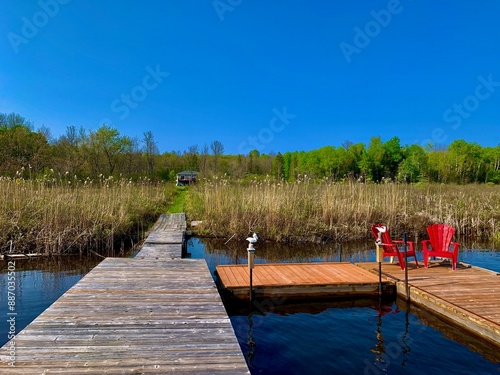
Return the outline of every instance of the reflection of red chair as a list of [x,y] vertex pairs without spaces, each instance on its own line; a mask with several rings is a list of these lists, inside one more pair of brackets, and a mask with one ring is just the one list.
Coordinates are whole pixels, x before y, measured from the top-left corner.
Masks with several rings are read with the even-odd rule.
[[[401,240],[392,240],[390,236],[388,228],[385,232],[381,233],[382,244],[379,245],[383,247],[383,257],[397,257],[397,258],[402,270],[405,270],[404,252],[400,252],[397,245],[401,245],[405,242]],[[414,247],[414,243],[411,241],[407,241],[408,246],[407,253],[407,258],[414,257],[415,263],[418,268],[418,263]],[[375,224],[371,226],[371,230],[375,238],[378,239],[379,231],[377,228],[385,227],[381,224]]]
[[[428,261],[429,257],[451,258],[453,269],[455,271],[458,258],[458,252],[460,244],[456,242],[452,242],[451,240],[455,230],[454,228],[445,224],[434,224],[427,227],[427,232],[429,236],[429,240],[422,241],[424,264],[427,269],[428,265]],[[451,245],[453,245],[453,250],[449,250]]]

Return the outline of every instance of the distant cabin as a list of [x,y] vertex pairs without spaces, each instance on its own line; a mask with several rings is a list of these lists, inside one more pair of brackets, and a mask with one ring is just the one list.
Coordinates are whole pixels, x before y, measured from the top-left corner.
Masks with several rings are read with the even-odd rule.
[[194,171],[182,171],[177,174],[176,186],[186,186],[196,182],[198,177],[198,172]]

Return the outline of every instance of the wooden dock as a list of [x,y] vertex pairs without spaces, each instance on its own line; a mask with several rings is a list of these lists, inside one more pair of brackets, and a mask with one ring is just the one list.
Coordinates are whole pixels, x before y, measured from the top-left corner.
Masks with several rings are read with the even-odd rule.
[[[291,298],[295,298],[335,296],[369,296],[378,294],[379,282],[379,277],[351,263],[281,263],[279,264],[256,264],[253,270],[253,289],[255,297],[262,297],[285,296]],[[236,297],[246,300],[249,296],[249,270],[247,265],[221,265],[216,267],[217,277],[221,287]],[[389,293],[394,290],[388,282],[384,280],[383,285],[384,291]]]
[[9,366],[9,342],[0,351],[0,374],[163,374],[173,372],[189,374],[248,374],[249,370],[205,260],[180,259],[179,250],[183,243],[171,243],[169,237],[174,232],[166,223],[179,221],[181,217],[162,217],[147,240],[151,248],[134,258],[107,258],[84,277],[13,339],[15,346],[15,367]]
[[[500,346],[500,275],[495,272],[476,267],[459,264],[454,272],[450,264],[435,262],[428,269],[424,267],[416,268],[414,264],[410,263],[408,268],[410,300],[415,303],[437,314],[488,341]],[[398,264],[383,263],[382,271],[385,279],[396,283],[398,293],[406,298],[406,294],[404,282],[405,276]],[[378,273],[378,263],[358,263],[357,265],[374,273]]]
[[[459,264],[456,271],[452,270],[451,265],[446,263],[432,263],[428,269],[423,267],[417,268],[411,261],[408,268],[410,300],[432,312],[439,315],[487,341],[500,347],[500,274],[476,267]],[[253,271],[253,288],[255,297],[278,297],[301,298],[324,296],[343,296],[376,295],[378,291],[378,262],[353,264],[347,263],[257,264]],[[218,281],[221,287],[234,296],[246,300],[249,295],[249,271],[247,265],[231,265],[229,266],[217,266]],[[398,264],[383,263],[382,270],[385,290],[391,291],[390,285],[394,285],[398,293],[406,298],[405,273]]]

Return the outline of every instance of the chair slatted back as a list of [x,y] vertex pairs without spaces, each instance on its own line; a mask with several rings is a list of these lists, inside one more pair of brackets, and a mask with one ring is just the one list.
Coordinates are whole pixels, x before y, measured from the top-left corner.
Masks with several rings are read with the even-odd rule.
[[455,231],[454,227],[444,224],[434,224],[427,227],[427,230],[433,251],[449,251],[450,245],[453,235]]

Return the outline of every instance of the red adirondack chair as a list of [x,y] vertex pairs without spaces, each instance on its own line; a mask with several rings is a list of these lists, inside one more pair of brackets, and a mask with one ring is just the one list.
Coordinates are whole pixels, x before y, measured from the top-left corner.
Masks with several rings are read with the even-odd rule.
[[[429,240],[422,241],[424,265],[428,269],[428,258],[433,257],[450,258],[452,262],[453,270],[455,270],[458,259],[458,252],[460,244],[456,242],[451,241],[453,235],[455,231],[454,227],[444,224],[434,224],[427,227],[427,232],[429,236]],[[451,245],[453,245],[453,249],[450,250]]]
[[[382,244],[379,245],[383,247],[383,257],[397,257],[397,258],[402,270],[406,269],[405,268],[404,255],[404,250],[400,251],[398,247],[404,244],[404,241],[400,240],[392,240],[388,229],[387,230],[381,234]],[[407,253],[407,258],[413,257],[418,268],[418,263],[414,247],[414,243],[411,241],[407,241],[408,246]],[[377,223],[372,225],[371,229],[372,233],[376,239],[378,239],[379,231],[377,228],[385,227],[381,224]]]

